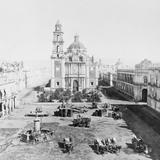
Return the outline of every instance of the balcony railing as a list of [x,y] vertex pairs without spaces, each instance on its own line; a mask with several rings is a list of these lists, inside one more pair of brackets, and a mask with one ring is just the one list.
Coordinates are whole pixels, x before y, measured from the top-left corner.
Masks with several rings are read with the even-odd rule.
[[78,77],[76,76],[81,77],[85,77],[85,74],[65,74],[65,77]]
[[149,86],[154,87],[160,88],[160,85],[155,83],[148,83]]

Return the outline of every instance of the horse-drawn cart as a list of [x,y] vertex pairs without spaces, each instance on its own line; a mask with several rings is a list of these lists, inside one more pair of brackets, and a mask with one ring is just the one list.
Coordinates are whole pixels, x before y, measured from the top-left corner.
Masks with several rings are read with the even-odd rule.
[[67,117],[72,117],[73,113],[72,109],[68,108],[59,108],[59,110],[54,112],[54,116]]
[[83,117],[81,117],[80,115],[75,119],[73,121],[73,126],[76,127],[76,126],[81,127],[90,127],[91,118]]
[[116,120],[121,119],[122,119],[122,112],[118,111],[118,112],[113,111],[112,114],[112,118]]
[[133,148],[135,151],[139,153],[144,153],[142,152],[147,153],[148,153],[148,147],[144,142],[142,139],[143,138],[139,138],[135,137],[133,139],[132,137],[132,142]]
[[101,117],[105,115],[106,115],[107,111],[106,109],[97,109],[93,112],[92,116],[97,116]]

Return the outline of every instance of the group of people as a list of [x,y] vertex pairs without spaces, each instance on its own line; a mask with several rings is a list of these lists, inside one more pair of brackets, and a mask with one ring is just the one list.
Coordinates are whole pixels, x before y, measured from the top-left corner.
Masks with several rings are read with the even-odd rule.
[[97,153],[101,153],[102,154],[106,151],[112,153],[117,153],[118,150],[120,153],[121,146],[119,146],[115,143],[117,143],[117,141],[115,137],[112,138],[101,139],[97,138],[94,140],[94,146]]
[[142,137],[138,137],[135,135],[133,135],[132,142],[133,143],[137,143],[137,145],[144,145],[144,141],[143,141]]
[[144,142],[142,138],[143,137],[138,137],[135,135],[133,135],[132,142],[134,149],[138,152],[143,152],[147,154],[149,153],[149,148],[148,147]]

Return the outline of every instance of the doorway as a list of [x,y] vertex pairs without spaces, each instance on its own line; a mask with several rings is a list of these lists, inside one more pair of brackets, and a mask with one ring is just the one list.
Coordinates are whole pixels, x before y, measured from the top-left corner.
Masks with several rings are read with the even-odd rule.
[[142,92],[142,100],[143,102],[147,102],[147,89],[143,89]]

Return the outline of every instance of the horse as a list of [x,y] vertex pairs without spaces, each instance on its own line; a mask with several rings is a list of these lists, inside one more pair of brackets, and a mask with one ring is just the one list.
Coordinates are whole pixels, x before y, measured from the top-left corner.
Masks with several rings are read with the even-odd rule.
[[68,138],[64,138],[63,141],[63,147],[66,151],[66,152],[70,154],[71,151],[73,150],[72,139],[71,137],[66,137]]
[[132,144],[134,148],[135,151],[141,153],[139,152],[143,152],[147,154],[148,154],[149,150],[147,145],[145,144],[144,143],[143,139],[141,138],[137,138],[135,135],[132,139]]
[[112,114],[112,117],[117,120],[117,119],[121,119],[122,117],[122,112],[115,112],[115,110]]

